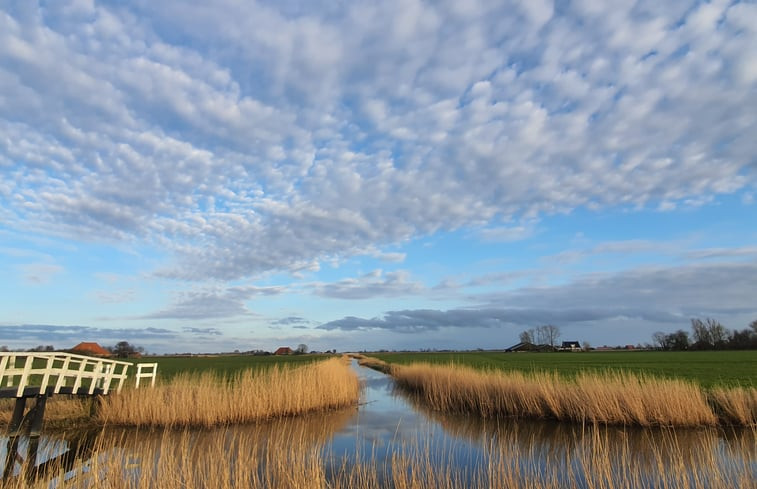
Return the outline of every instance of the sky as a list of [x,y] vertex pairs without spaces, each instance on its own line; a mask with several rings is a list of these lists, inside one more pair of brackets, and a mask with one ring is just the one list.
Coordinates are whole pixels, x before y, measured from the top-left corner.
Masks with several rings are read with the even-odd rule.
[[655,331],[689,330],[691,318],[715,318],[730,329],[742,329],[757,318],[757,4],[749,2],[399,0],[263,1],[209,0],[59,1],[2,0],[0,14],[0,345],[23,349],[42,344],[66,349],[83,340],[112,345],[124,339],[153,353],[243,351],[305,344],[312,350],[505,348],[517,342],[519,333],[546,323],[559,326],[562,340],[586,341],[594,346],[648,343]]

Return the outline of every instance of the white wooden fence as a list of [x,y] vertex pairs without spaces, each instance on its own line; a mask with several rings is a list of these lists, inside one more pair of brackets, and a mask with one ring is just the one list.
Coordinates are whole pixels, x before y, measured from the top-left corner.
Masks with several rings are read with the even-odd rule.
[[[4,390],[16,388],[15,397],[23,397],[26,389],[39,387],[40,394],[47,393],[52,387],[52,394],[58,394],[63,390],[78,394],[94,394],[96,389],[101,389],[105,395],[113,388],[119,393],[123,386],[132,363],[67,353],[53,352],[0,352],[0,387]],[[150,373],[142,373],[142,369],[138,367],[137,386],[140,378],[152,377],[152,385],[157,371],[157,364],[147,364],[154,365]]]
[[140,363],[136,365],[137,371],[135,377],[136,378],[135,387],[139,387],[140,383],[140,379],[144,378],[151,379],[151,387],[154,387],[156,379],[158,363]]

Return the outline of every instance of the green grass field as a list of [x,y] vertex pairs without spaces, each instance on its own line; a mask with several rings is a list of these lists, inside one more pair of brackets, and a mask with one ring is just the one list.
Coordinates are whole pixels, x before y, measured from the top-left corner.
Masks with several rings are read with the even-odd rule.
[[555,371],[568,376],[587,370],[595,371],[622,370],[659,376],[682,378],[697,382],[707,388],[715,386],[748,386],[757,387],[757,351],[722,351],[666,352],[639,351],[632,352],[531,353],[474,352],[446,353],[393,353],[367,354],[390,363],[406,364],[420,362],[467,365],[475,368],[528,371],[541,370]]
[[247,369],[263,369],[278,365],[302,364],[325,359],[331,356],[322,354],[314,355],[306,354],[302,355],[262,356],[239,355],[195,356],[169,356],[147,357],[126,360],[135,363],[158,363],[158,377],[164,380],[169,379],[179,373],[186,372],[205,372],[209,371],[226,376]]

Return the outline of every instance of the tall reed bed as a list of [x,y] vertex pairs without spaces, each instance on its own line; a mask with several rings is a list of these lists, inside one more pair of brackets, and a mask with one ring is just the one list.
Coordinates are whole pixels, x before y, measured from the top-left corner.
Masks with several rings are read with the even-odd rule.
[[206,427],[224,424],[244,423],[298,415],[311,412],[330,410],[357,404],[360,394],[360,382],[346,360],[335,358],[321,362],[298,367],[278,366],[262,371],[247,370],[229,377],[220,377],[211,373],[179,375],[166,384],[159,385],[152,389],[126,390],[119,395],[112,395],[104,398],[98,415],[100,420],[107,424],[138,426],[163,426],[167,427],[198,426]]
[[381,367],[392,375],[400,387],[416,394],[432,409],[447,413],[474,414],[483,418],[514,417],[553,419],[572,422],[648,426],[671,426],[690,427],[723,424],[749,426],[757,424],[757,390],[752,388],[717,389],[709,393],[697,385],[683,380],[658,378],[624,372],[584,373],[570,379],[554,373],[536,372],[529,374],[518,372],[480,371],[469,367],[450,365],[411,364],[406,366]]
[[[47,401],[45,412],[45,427],[64,428],[89,420],[91,407],[91,399],[70,398],[63,396],[52,396]],[[10,423],[15,402],[15,399],[0,399],[0,433],[4,433],[4,427]],[[28,400],[27,407],[34,405],[34,401]]]
[[55,487],[102,489],[197,489],[266,488],[289,489],[451,489],[455,488],[564,489],[642,489],[646,488],[691,489],[698,488],[725,489],[754,487],[753,465],[755,461],[754,437],[740,458],[723,457],[716,442],[691,447],[681,443],[673,430],[658,432],[643,463],[639,463],[635,445],[614,442],[600,427],[588,427],[577,435],[565,450],[549,450],[534,456],[534,441],[514,433],[502,439],[490,438],[474,465],[466,464],[470,457],[456,450],[434,447],[431,440],[414,445],[392,446],[393,457],[383,463],[363,456],[353,463],[346,460],[334,460],[320,447],[332,427],[329,423],[303,424],[300,419],[285,419],[266,426],[254,426],[249,430],[225,427],[212,430],[157,430],[103,433],[95,443],[95,451],[89,458],[64,473],[49,472],[59,481],[13,480],[3,486],[9,489]]

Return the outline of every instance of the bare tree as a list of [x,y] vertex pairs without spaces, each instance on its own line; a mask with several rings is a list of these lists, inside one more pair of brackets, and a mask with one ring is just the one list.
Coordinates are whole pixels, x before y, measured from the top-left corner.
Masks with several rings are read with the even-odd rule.
[[533,329],[529,329],[524,331],[520,333],[519,338],[521,343],[529,343],[533,344],[534,342],[534,331]]
[[691,320],[692,326],[692,346],[700,349],[719,348],[723,348],[730,339],[732,335],[730,331],[726,328],[718,321],[708,317],[704,322],[700,319],[696,318]]
[[120,341],[113,347],[109,348],[116,357],[123,358],[127,358],[136,354],[137,353],[142,353],[145,349],[142,347],[138,347],[129,343],[128,341]]
[[713,346],[713,339],[707,323],[698,318],[691,319],[692,335],[692,342],[700,348],[709,348]]
[[660,349],[665,350],[668,348],[667,340],[668,340],[666,333],[660,331],[653,333],[652,338],[654,345]]
[[669,335],[668,334],[666,340],[668,345],[670,349],[677,350],[687,350],[690,344],[689,336],[687,332],[683,330],[679,330]]
[[533,335],[534,343],[541,345],[542,344],[546,344],[547,340],[544,329],[542,326],[538,326],[532,331],[534,331]]
[[550,324],[545,326],[547,331],[548,344],[553,347],[555,347],[561,334],[559,327]]
[[547,325],[542,325],[537,327],[535,331],[536,338],[539,344],[545,344],[549,345],[553,347],[556,345],[557,341],[560,336],[560,328],[554,325],[549,324]]
[[308,346],[305,344],[299,344],[296,349],[295,352],[295,353],[300,354],[304,354],[308,352]]
[[722,325],[719,321],[712,319],[708,318],[706,321],[710,334],[712,341],[712,345],[716,348],[722,348],[729,340],[731,335],[729,330]]

